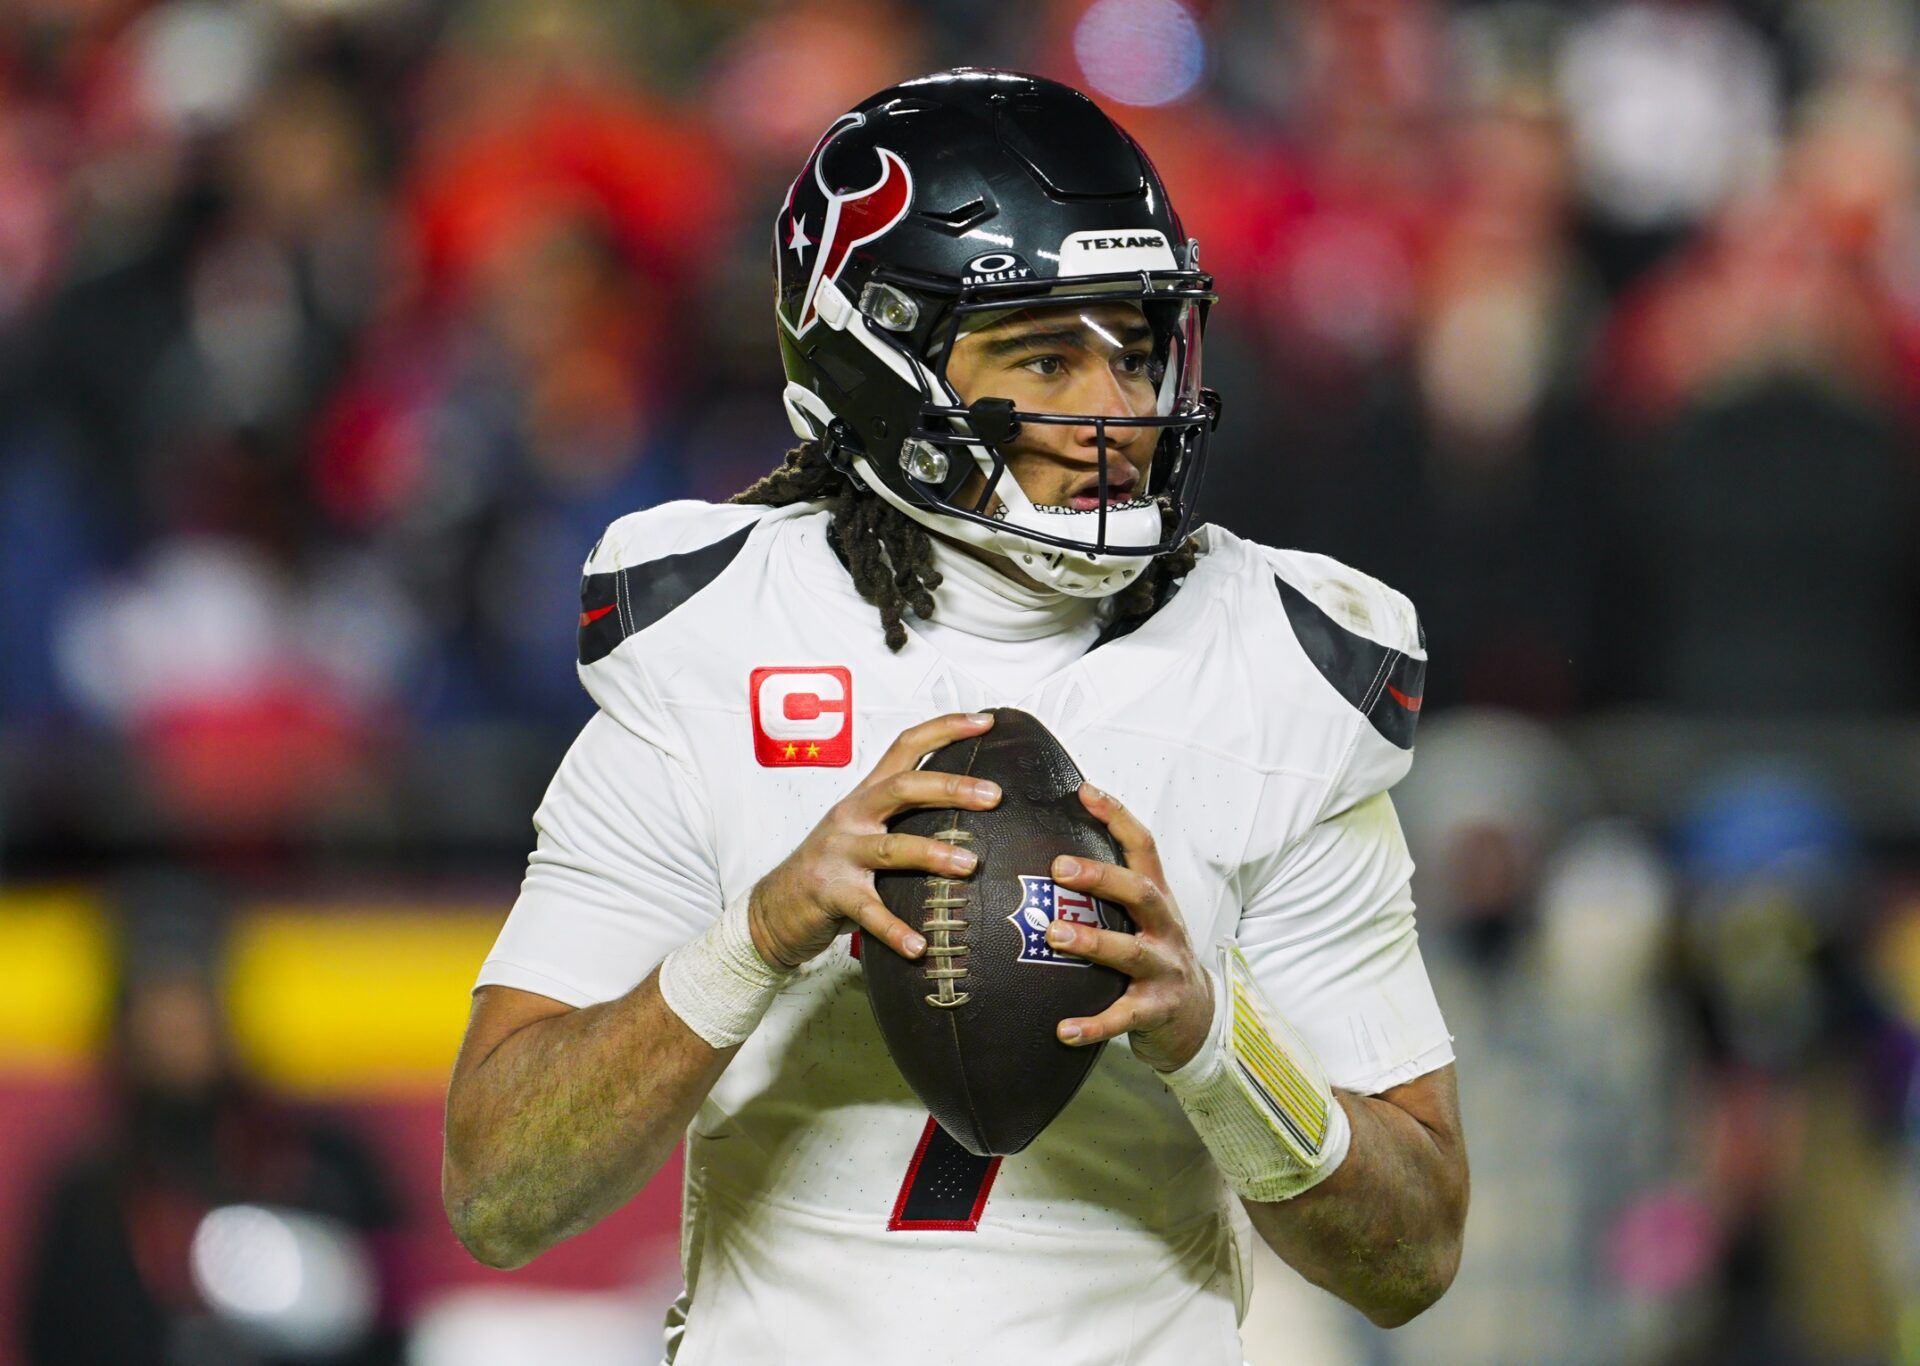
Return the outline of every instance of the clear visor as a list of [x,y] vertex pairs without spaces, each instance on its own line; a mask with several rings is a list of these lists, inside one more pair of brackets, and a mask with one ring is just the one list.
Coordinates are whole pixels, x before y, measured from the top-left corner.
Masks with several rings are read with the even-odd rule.
[[1192,301],[1152,302],[1117,298],[1034,304],[1016,308],[984,307],[957,315],[951,350],[939,358],[941,374],[964,407],[982,398],[1008,399],[1021,414],[1125,421],[1167,416],[1197,404],[1200,382],[1199,306]]

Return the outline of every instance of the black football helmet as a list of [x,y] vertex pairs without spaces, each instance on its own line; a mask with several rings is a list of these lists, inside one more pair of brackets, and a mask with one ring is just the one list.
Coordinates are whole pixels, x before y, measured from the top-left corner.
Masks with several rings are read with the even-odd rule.
[[[963,68],[906,82],[877,93],[834,122],[811,153],[778,213],[773,244],[778,328],[786,375],[785,404],[797,435],[821,441],[836,464],[903,512],[930,527],[1017,560],[1033,577],[1080,596],[1118,592],[1154,556],[1176,548],[1189,530],[1209,436],[1219,417],[1219,396],[1200,386],[1201,336],[1214,293],[1151,162],[1133,140],[1078,90],[1029,75]],[[945,374],[957,340],[969,330],[1026,308],[1136,304],[1151,330],[1152,411],[1131,415],[1030,411],[989,393],[964,405]],[[1098,439],[1098,500],[1093,509],[1035,507],[1007,472],[1003,451],[1027,423],[1092,426]],[[1108,506],[1108,433],[1124,426],[1158,431],[1141,497]],[[985,486],[962,497],[962,487],[977,469]]]

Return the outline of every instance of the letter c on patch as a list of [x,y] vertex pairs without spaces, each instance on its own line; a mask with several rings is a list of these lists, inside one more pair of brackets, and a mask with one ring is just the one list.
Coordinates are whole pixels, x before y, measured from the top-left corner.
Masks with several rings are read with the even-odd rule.
[[846,766],[852,759],[852,683],[850,670],[841,666],[756,668],[750,677],[750,697],[756,758],[762,766]]

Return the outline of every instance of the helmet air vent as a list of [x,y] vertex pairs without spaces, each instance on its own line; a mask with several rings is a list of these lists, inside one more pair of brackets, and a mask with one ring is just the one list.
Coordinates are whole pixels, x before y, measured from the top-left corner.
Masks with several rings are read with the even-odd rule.
[[949,209],[920,208],[915,212],[918,217],[927,220],[942,231],[956,234],[968,230],[991,217],[996,210],[985,197],[976,197]]

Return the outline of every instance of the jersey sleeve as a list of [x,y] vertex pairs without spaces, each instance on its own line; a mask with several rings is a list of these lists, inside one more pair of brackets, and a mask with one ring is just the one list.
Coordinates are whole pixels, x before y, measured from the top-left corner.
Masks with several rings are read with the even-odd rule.
[[1412,602],[1395,589],[1328,556],[1292,550],[1265,550],[1293,646],[1315,673],[1321,697],[1343,718],[1341,751],[1330,764],[1333,772],[1320,813],[1329,816],[1394,786],[1409,770],[1422,702],[1427,655],[1424,631]]
[[755,528],[770,513],[767,508],[679,500],[634,513],[614,521],[590,553],[583,568],[578,643],[578,673],[584,687],[599,706],[637,734],[673,748],[674,734],[648,680],[649,670],[659,665],[639,636],[702,593],[734,563]]
[[1287,734],[1296,749],[1276,755],[1275,771],[1324,772],[1316,791],[1304,802],[1292,781],[1271,787],[1276,809],[1259,813],[1247,864],[1237,940],[1269,1000],[1312,1045],[1336,1086],[1372,1095],[1451,1062],[1452,1045],[1419,951],[1410,883],[1413,865],[1388,790],[1409,771],[1424,689],[1425,638],[1412,602],[1382,582],[1324,555],[1262,548],[1285,619],[1284,650],[1274,676],[1290,689]]
[[640,982],[667,953],[694,937],[718,916],[722,898],[705,791],[687,756],[687,739],[655,688],[656,660],[642,635],[698,595],[731,566],[767,509],[680,500],[630,514],[613,522],[588,554],[582,576],[578,666],[581,682],[600,708],[565,756],[534,819],[538,837],[519,896],[477,983],[509,985],[579,1006],[619,997]]
[[563,760],[535,816],[538,839],[518,898],[475,985],[500,984],[540,994],[577,1007],[617,998],[642,981],[667,953],[690,940],[718,917],[722,896],[709,816],[693,772],[669,751],[628,729],[603,711],[588,722]]
[[1266,996],[1312,1046],[1337,1087],[1373,1095],[1453,1061],[1452,1044],[1419,951],[1410,882],[1413,865],[1389,795],[1378,792],[1315,825],[1304,837],[1253,872],[1255,884],[1238,924],[1238,942]]

